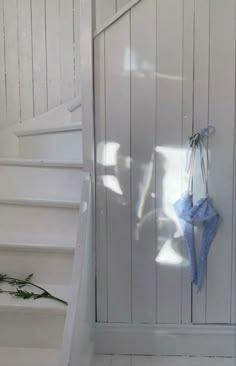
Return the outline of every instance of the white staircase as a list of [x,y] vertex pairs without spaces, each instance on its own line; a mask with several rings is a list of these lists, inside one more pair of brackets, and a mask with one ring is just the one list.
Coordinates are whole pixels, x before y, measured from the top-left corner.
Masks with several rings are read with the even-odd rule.
[[[71,282],[73,256],[77,237],[78,221],[81,188],[83,173],[81,112],[76,101],[72,103],[71,111],[62,106],[36,120],[17,126],[15,133],[18,139],[18,156],[0,158],[0,273],[15,277],[23,278],[34,272],[34,282],[45,288],[56,296],[67,301]],[[49,299],[29,300],[18,299],[6,294],[0,294],[0,366],[58,366],[67,307],[63,304]],[[4,285],[0,281],[0,288],[4,289]]]

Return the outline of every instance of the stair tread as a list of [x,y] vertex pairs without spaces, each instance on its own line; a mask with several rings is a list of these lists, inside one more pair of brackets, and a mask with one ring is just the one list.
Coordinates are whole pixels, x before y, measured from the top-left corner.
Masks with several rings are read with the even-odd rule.
[[75,160],[61,160],[39,159],[32,159],[13,157],[9,157],[11,158],[0,158],[0,166],[27,166],[38,167],[42,167],[73,168],[83,168],[83,163],[80,162]]
[[[4,244],[7,243],[13,243],[17,245],[21,245],[26,243],[30,243],[32,245],[36,244],[37,246],[39,242],[43,243],[43,245],[51,245],[52,241],[54,244],[54,240],[46,241],[45,243],[44,239],[32,239],[32,234],[27,232],[23,232],[6,230],[2,229],[0,229],[0,242]],[[58,242],[56,239],[55,245],[65,247],[65,241],[68,245],[68,247],[72,247],[74,248],[76,244],[76,240],[72,239],[72,240],[63,239]]]
[[56,253],[69,254],[73,254],[75,249],[75,247],[70,245],[65,246],[59,245],[36,244],[20,243],[19,244],[15,243],[5,243],[7,242],[1,243],[0,241],[0,250],[18,252],[24,251],[39,252]]
[[42,206],[48,207],[69,208],[73,208],[75,209],[80,207],[80,202],[75,200],[71,201],[63,200],[48,200],[50,199],[44,200],[40,199],[36,199],[21,197],[14,198],[1,196],[0,199],[0,204],[17,205],[33,206],[37,206],[44,207]]
[[58,349],[29,348],[5,347],[0,347],[1,363],[2,365],[7,366],[58,366],[60,358],[60,350]]
[[75,122],[71,123],[63,124],[59,126],[47,126],[26,128],[22,127],[22,128],[15,131],[15,135],[18,137],[37,135],[43,134],[61,132],[76,131],[81,131],[82,129],[82,122],[78,121],[80,122]]
[[[20,312],[28,311],[35,312],[33,311],[43,312],[41,311],[51,312],[54,314],[60,314],[65,315],[67,308],[67,306],[61,303],[51,299],[40,299],[36,300],[28,299],[30,300],[19,299],[12,296],[4,293],[0,294],[0,311],[22,311]],[[70,290],[70,286],[53,285],[45,284],[38,284],[47,290],[55,296],[60,298],[66,301],[68,301]],[[35,292],[40,293],[40,290],[34,289],[30,286],[29,287],[25,287],[25,289]],[[6,284],[2,284],[0,288],[4,290],[10,288]]]

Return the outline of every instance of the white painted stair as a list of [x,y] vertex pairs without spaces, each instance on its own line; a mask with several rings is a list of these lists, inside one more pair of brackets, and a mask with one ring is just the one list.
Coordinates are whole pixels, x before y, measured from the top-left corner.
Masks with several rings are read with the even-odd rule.
[[4,244],[0,244],[0,265],[1,273],[6,273],[10,272],[13,277],[19,276],[24,279],[28,274],[35,273],[34,280],[38,283],[43,283],[49,285],[56,285],[69,286],[71,278],[72,265],[73,263],[74,248],[69,246],[65,246],[30,244],[17,244],[8,243]]
[[[82,173],[83,164],[76,161],[60,161],[36,159],[13,158],[9,159],[3,158],[0,161],[0,197],[11,197],[17,198],[22,196],[28,199],[33,199],[50,200],[78,201],[80,197],[80,194],[83,172]],[[66,186],[68,190],[64,190]]]
[[69,159],[77,159],[78,161],[82,161],[82,126],[80,122],[69,125],[64,125],[57,127],[51,127],[37,128],[29,130],[22,130],[16,131],[16,136],[19,137],[19,148],[20,156],[26,158],[48,158],[50,154],[51,159]]
[[48,200],[29,199],[24,197],[16,198],[0,197],[0,241],[8,242],[8,241],[21,244],[24,243],[42,243],[49,244],[54,243],[58,245],[64,245],[65,242],[72,246],[75,245],[76,237],[76,233],[79,211],[79,202],[70,201]]
[[26,350],[25,348],[7,347],[0,347],[0,355],[2,362],[1,366],[11,366],[15,365],[20,366],[30,365],[37,366],[58,366],[60,357],[60,351],[56,349],[40,349],[30,348]]
[[[66,306],[49,299],[29,300],[21,300],[5,294],[1,294],[0,309],[0,319],[1,329],[4,329],[4,332],[0,332],[0,345],[4,347],[45,348],[60,348],[62,340],[64,325],[66,310]],[[45,286],[43,283],[38,285],[43,286],[57,296],[67,300],[68,292],[69,287],[51,286]]]
[[[59,297],[67,301],[69,297],[74,250],[78,234],[78,219],[80,207],[80,197],[83,174],[81,111],[73,104],[73,117],[65,108],[61,107],[41,117],[37,121],[33,120],[19,126],[14,130],[18,140],[18,156],[0,158],[0,273],[16,277],[24,278],[34,272],[34,282]],[[17,299],[7,294],[0,294],[0,366],[58,366],[67,307],[59,302],[48,299],[30,300]],[[5,289],[5,285],[0,283],[0,288]]]

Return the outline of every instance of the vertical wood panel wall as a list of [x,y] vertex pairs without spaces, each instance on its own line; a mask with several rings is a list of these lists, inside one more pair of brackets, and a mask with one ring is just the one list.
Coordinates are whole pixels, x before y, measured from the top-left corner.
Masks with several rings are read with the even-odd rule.
[[[143,324],[167,323],[172,324],[229,324],[235,322],[235,203],[234,157],[235,151],[235,0],[230,0],[223,4],[222,0],[143,0],[95,38],[95,119],[97,152],[97,322],[111,322]],[[209,191],[222,218],[220,228],[209,255],[205,283],[200,293],[196,294],[190,283],[187,252],[172,205],[186,188],[186,177],[184,171],[184,163],[188,136],[194,131],[198,131],[209,124],[216,126],[216,135],[209,140]],[[195,197],[202,195],[200,176],[195,176]]]
[[94,0],[95,4],[95,24],[96,28],[100,27],[102,24],[109,20],[109,18],[115,14],[118,10],[122,9],[123,6],[127,4],[130,0]]
[[80,75],[79,28],[79,0],[0,0],[0,125],[8,125],[23,121],[43,113],[80,94]]

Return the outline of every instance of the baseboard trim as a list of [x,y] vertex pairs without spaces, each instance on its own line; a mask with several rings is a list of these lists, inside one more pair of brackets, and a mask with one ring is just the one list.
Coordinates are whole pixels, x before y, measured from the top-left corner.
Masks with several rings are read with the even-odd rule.
[[145,325],[111,324],[97,323],[96,328],[96,341],[95,346],[97,354],[120,354],[143,355],[176,356],[194,356],[217,357],[235,357],[235,326],[213,325]]

